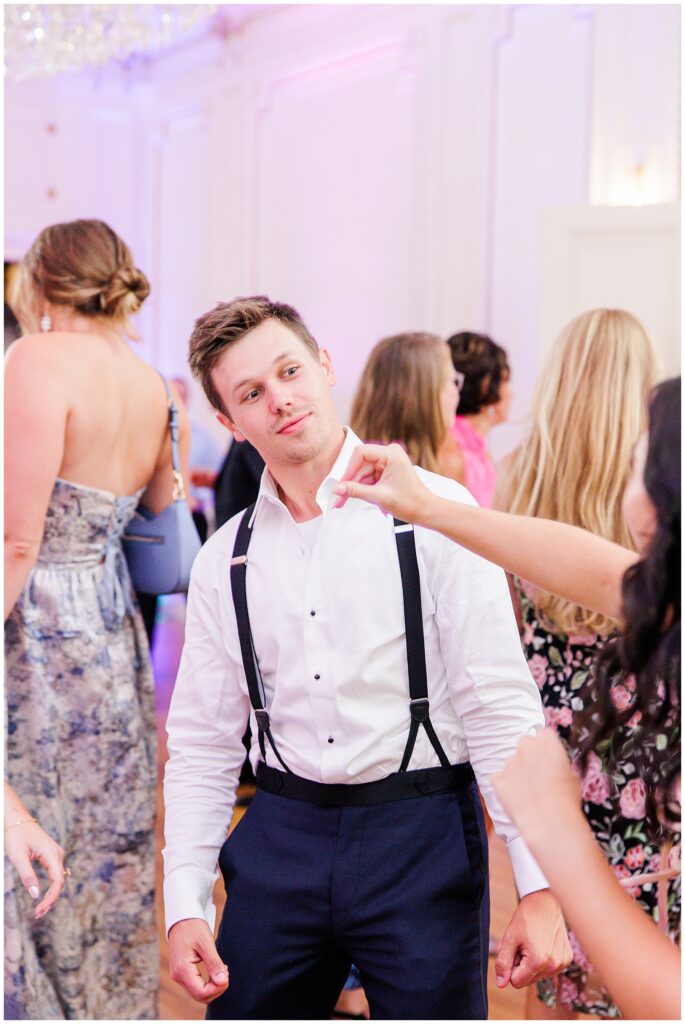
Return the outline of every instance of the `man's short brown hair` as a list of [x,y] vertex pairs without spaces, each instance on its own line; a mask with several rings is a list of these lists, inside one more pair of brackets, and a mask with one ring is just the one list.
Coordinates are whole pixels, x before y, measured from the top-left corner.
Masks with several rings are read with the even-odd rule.
[[268,319],[277,319],[296,334],[317,360],[319,347],[297,310],[289,305],[272,301],[266,296],[238,297],[227,303],[218,302],[214,309],[197,318],[189,343],[189,364],[192,374],[201,383],[206,396],[212,407],[228,416],[228,412],[213,382],[211,372],[223,352],[242,337]]

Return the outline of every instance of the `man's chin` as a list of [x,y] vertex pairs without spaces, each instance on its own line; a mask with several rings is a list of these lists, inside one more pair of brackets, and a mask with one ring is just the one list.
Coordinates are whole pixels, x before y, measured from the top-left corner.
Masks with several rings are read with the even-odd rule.
[[280,454],[281,461],[292,464],[303,464],[311,461],[317,457],[323,449],[323,445],[304,440],[290,445],[284,450]]
[[281,442],[278,447],[278,457],[280,461],[292,464],[303,464],[317,458],[326,449],[326,438],[321,436],[312,436],[312,431],[306,429],[297,435],[286,435],[281,437]]

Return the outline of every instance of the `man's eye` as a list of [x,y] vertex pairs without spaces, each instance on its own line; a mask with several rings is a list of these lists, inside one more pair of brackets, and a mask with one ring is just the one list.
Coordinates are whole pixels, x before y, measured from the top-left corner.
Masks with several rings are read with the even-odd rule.
[[285,377],[286,376],[292,376],[296,373],[299,368],[296,364],[295,366],[288,367],[284,372]]
[[253,390],[249,392],[244,395],[243,401],[251,401],[259,395],[259,391],[257,389],[253,389]]

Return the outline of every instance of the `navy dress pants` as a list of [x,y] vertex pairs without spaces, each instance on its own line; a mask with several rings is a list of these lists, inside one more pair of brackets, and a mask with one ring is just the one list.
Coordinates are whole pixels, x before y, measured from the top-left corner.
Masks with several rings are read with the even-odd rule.
[[219,858],[228,896],[217,939],[218,952],[230,970],[229,989],[209,1005],[207,1019],[328,1019],[353,962],[358,967],[373,1019],[486,1019],[489,910],[487,843],[481,806],[475,782],[462,790],[368,806],[324,807],[258,790],[247,812],[224,845]]

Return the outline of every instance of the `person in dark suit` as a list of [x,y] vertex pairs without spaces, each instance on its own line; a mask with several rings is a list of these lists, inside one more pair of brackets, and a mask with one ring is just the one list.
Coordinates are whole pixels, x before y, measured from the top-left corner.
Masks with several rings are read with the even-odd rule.
[[234,441],[230,447],[214,483],[216,518],[217,529],[240,511],[246,508],[256,500],[265,463],[260,454],[248,440],[240,442]]

